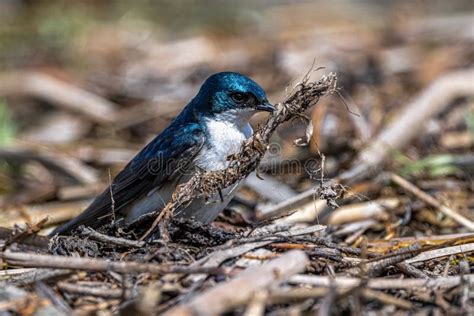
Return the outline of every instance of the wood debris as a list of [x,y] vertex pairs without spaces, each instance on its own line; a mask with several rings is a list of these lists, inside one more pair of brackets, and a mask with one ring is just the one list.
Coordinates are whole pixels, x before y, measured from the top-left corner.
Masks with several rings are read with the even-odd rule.
[[[128,1],[101,5],[93,1],[79,0],[62,5],[57,1],[0,1],[2,40],[0,55],[0,188],[0,315],[256,315],[406,315],[474,315],[474,93],[472,1],[460,0],[454,5],[442,3],[349,1],[341,2],[246,2],[233,6],[195,2],[184,10],[178,3]],[[169,124],[196,92],[204,78],[220,70],[241,72],[261,84],[279,111],[251,118],[255,133],[230,160],[229,169],[199,174],[178,189],[163,213],[153,214],[126,228],[108,224],[98,229],[80,227],[74,236],[46,238],[53,227],[78,215],[140,149]],[[197,196],[214,196],[220,189],[248,177],[236,197],[211,225],[172,218],[173,211]]]

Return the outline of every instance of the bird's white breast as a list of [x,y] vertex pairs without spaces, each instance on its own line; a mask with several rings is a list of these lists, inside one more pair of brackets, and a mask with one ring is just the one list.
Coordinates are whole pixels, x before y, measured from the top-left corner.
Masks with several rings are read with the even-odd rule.
[[242,124],[236,124],[219,119],[206,119],[205,122],[207,134],[207,143],[196,158],[196,165],[206,170],[217,170],[225,168],[228,164],[227,157],[240,151],[240,147],[243,141],[250,137],[252,133],[252,129],[248,123]]
[[[194,164],[200,168],[210,171],[223,169],[228,166],[227,156],[240,152],[241,143],[252,135],[252,129],[248,122],[248,116],[246,113],[228,112],[216,117],[203,119],[202,124],[205,124],[206,136],[206,142],[194,161]],[[208,200],[201,198],[197,198],[187,207],[178,211],[175,215],[179,217],[183,217],[187,218],[192,217],[203,223],[210,223],[229,202],[235,194],[242,182],[239,182],[231,186],[222,190],[223,202],[221,200],[221,195],[210,196]],[[175,190],[176,183],[170,183],[163,186],[158,190],[153,190],[145,197],[133,205],[128,213],[126,221],[130,222],[142,215],[154,210],[164,207],[171,197],[172,192]],[[189,179],[190,175],[181,178],[180,181],[185,182]]]

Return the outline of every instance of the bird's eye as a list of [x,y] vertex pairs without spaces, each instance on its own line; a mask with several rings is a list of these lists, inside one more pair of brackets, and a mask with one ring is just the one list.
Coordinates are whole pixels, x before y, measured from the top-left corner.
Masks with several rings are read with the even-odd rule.
[[242,93],[233,93],[232,95],[231,93],[231,98],[237,103],[242,103],[246,101],[247,99],[247,95]]

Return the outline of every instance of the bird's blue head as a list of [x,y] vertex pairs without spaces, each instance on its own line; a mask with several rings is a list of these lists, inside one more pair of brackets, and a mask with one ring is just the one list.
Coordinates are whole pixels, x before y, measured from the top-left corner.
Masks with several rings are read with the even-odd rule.
[[211,75],[202,86],[198,94],[193,101],[195,108],[200,112],[207,115],[217,115],[223,113],[233,113],[244,116],[251,115],[257,111],[264,111],[273,112],[276,108],[268,102],[265,92],[258,84],[249,78],[238,73],[230,72],[222,72]]

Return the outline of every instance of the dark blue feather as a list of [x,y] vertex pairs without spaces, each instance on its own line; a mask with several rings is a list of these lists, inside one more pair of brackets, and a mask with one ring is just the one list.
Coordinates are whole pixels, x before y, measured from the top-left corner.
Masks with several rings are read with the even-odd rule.
[[[268,103],[265,93],[259,85],[250,79],[237,73],[223,72],[212,75],[207,79],[194,99],[187,105],[176,119],[168,127],[137,154],[113,180],[111,186],[104,190],[83,213],[64,225],[56,229],[52,234],[66,234],[81,225],[96,227],[101,225],[113,215],[112,208],[112,199],[114,203],[114,208],[116,215],[120,215],[121,211],[126,212],[127,206],[139,200],[153,190],[161,187],[166,184],[177,183],[184,173],[193,167],[192,161],[201,150],[207,139],[206,128],[202,119],[206,117],[212,117],[217,114],[228,110],[245,107],[255,110],[260,110],[258,106],[265,105],[261,110],[268,110],[273,108]],[[243,93],[249,97],[248,102],[240,103],[231,97],[236,93]]]

